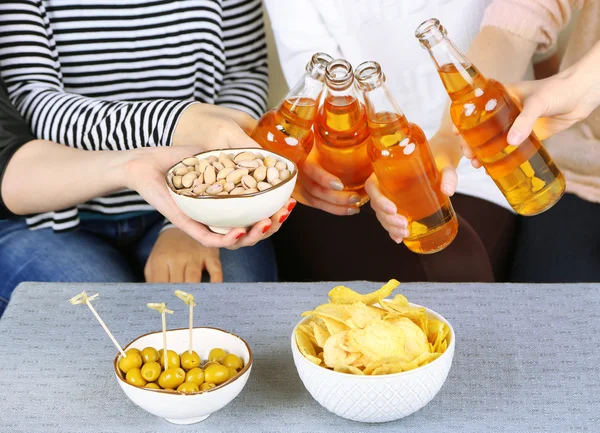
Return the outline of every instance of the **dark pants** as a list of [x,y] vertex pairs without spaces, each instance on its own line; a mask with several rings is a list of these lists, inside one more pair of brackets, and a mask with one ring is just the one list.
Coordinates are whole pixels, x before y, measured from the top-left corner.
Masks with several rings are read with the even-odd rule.
[[394,278],[404,281],[505,281],[512,258],[511,254],[516,226],[516,215],[492,203],[468,196],[457,194],[451,199],[459,218],[459,232],[452,244],[442,251],[431,255],[421,255],[411,252],[403,244],[397,245],[382,227],[368,204],[363,207],[358,215],[347,217],[334,216],[315,209],[299,205],[292,216],[274,238],[280,280],[289,281],[338,281],[361,280],[384,281]]
[[[51,229],[29,230],[23,220],[0,220],[0,317],[3,312],[15,287],[22,281],[68,282],[144,282],[143,269],[162,227],[163,217],[156,212],[145,215],[121,220],[83,220],[77,230],[65,233],[54,233]],[[224,282],[250,282],[275,281],[277,277],[274,255],[270,240],[265,240],[254,246],[233,251],[222,248],[220,253]]]
[[572,194],[565,194],[560,201],[543,214],[521,219],[517,237],[514,262],[510,278],[514,282],[554,283],[559,282],[600,282],[600,204],[586,201]]

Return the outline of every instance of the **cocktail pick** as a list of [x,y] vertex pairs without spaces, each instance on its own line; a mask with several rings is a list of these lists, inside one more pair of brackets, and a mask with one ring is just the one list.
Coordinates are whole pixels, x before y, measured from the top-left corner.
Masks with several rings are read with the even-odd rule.
[[173,310],[166,309],[166,305],[163,301],[163,303],[148,303],[147,306],[148,308],[156,310],[160,312],[162,317],[162,321],[163,343],[164,369],[167,370],[168,366],[167,344],[166,329],[166,317],[165,313],[173,314]]
[[84,291],[70,299],[69,301],[72,305],[83,304],[87,305],[96,318],[110,338],[119,351],[123,357],[127,356],[126,354],[104,322],[100,317],[92,305],[90,301],[95,300],[99,295],[98,293],[88,296],[84,289]]
[[192,337],[193,339],[193,308],[196,304],[194,300],[194,296],[188,293],[181,290],[175,290],[174,294],[180,299],[184,301],[189,307],[189,353],[191,354],[193,350]]

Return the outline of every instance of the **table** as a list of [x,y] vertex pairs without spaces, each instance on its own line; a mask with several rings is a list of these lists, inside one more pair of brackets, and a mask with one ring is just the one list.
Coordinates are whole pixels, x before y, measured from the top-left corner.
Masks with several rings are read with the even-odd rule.
[[[417,432],[421,433],[484,432],[597,432],[600,427],[600,341],[600,284],[544,285],[403,283],[401,290],[412,301],[438,311],[453,324],[457,337],[455,360],[443,389],[427,407],[404,419],[387,424],[363,424],[347,421],[329,413],[311,398],[298,377],[291,357],[290,336],[300,313],[326,301],[326,293],[336,283],[292,284],[147,285],[139,284],[63,284],[25,283],[18,287],[0,325],[0,433],[40,432],[212,432]],[[116,350],[86,306],[67,304],[67,299],[83,290],[101,293],[94,305],[123,346],[137,336],[161,328],[157,313],[146,308],[146,302],[165,302],[177,312],[168,318],[168,328],[187,326],[186,307],[172,295],[175,287],[194,293],[198,302],[195,324],[219,327],[242,336],[252,347],[255,363],[248,384],[235,401],[203,422],[189,426],[174,426],[141,410],[125,397],[115,380],[111,365]],[[345,284],[364,293],[379,287],[380,283],[354,282]]]

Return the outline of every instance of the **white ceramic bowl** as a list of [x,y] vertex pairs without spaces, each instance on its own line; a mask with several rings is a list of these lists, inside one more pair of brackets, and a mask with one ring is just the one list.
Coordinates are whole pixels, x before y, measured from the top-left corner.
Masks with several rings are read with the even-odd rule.
[[288,169],[291,173],[290,177],[276,186],[264,191],[240,196],[209,196],[191,197],[180,195],[174,192],[172,184],[173,170],[182,166],[182,163],[178,163],[167,172],[166,180],[169,191],[178,207],[189,217],[208,226],[214,232],[224,234],[237,227],[247,228],[264,219],[270,217],[283,207],[292,194],[297,180],[298,172],[296,165],[289,159],[264,149],[252,148],[208,151],[195,155],[199,158],[207,158],[213,155],[218,157],[221,152],[233,155],[246,151],[250,151],[267,156],[273,156],[278,160],[286,163]]
[[[449,323],[440,315],[427,309],[429,315],[448,324],[450,328],[450,340],[448,348],[438,359],[422,367],[409,371],[395,374],[372,376],[362,376],[336,372],[313,364],[299,352],[295,339],[296,326],[292,334],[291,343],[294,362],[303,384],[315,400],[332,413],[344,418],[361,422],[386,422],[400,419],[413,413],[427,405],[440,390],[446,379],[452,363],[455,345],[455,334]],[[299,324],[307,322],[308,318],[303,320]]]
[[[180,424],[191,424],[204,420],[211,414],[223,408],[235,398],[245,386],[252,368],[252,356],[250,348],[244,340],[237,336],[222,330],[214,328],[199,327],[193,329],[193,349],[198,353],[202,360],[207,360],[210,349],[219,347],[240,357],[244,362],[244,367],[235,378],[217,387],[201,393],[186,395],[160,390],[136,387],[125,381],[117,366],[121,357],[120,353],[115,359],[114,366],[117,381],[129,399],[138,406],[154,415],[164,418],[171,423]],[[181,353],[189,349],[189,328],[167,331],[167,343],[168,349]],[[125,349],[136,348],[140,350],[149,346],[158,349],[162,348],[162,332],[156,332],[141,336],[130,343]]]

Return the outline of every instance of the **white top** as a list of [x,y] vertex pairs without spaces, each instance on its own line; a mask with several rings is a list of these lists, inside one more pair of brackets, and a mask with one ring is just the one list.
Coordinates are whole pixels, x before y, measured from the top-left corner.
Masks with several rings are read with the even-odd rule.
[[[415,29],[428,18],[437,16],[459,49],[466,51],[474,37],[478,33],[484,10],[492,0],[264,0],[270,17],[282,68],[287,82],[290,87],[300,78],[308,61],[314,52],[323,51],[335,57],[344,57],[354,66],[364,61],[373,60],[380,64],[386,76],[388,87],[410,121],[420,125],[429,139],[437,131],[448,97],[435,68],[426,50],[422,49],[414,35]],[[459,179],[457,192],[487,200],[508,209],[512,209],[502,194],[484,170],[475,170],[468,159],[463,158],[457,168]]]

